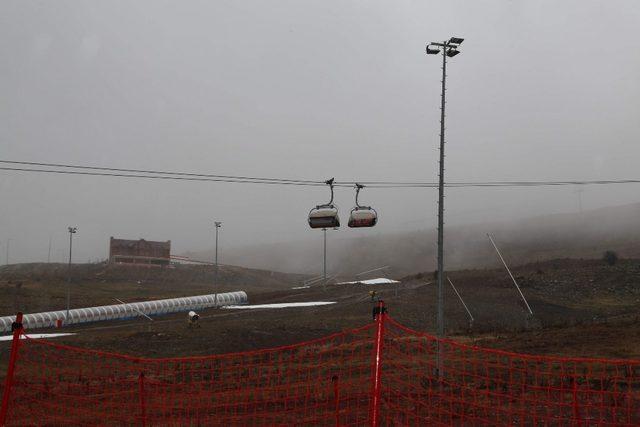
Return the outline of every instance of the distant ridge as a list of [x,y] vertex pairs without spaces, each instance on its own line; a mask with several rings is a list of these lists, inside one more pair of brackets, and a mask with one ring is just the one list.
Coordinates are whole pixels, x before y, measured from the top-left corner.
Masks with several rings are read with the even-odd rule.
[[[640,258],[640,203],[625,205],[601,208],[580,213],[553,214],[500,223],[481,223],[464,226],[453,226],[445,228],[446,244],[446,265],[447,269],[481,268],[498,266],[499,262],[485,234],[492,233],[508,261],[514,265],[557,258],[599,258],[605,250],[615,250],[621,257]],[[424,230],[349,239],[332,239],[330,255],[331,271],[349,275],[382,265],[390,265],[392,274],[397,277],[408,274],[435,269],[436,249],[436,230]],[[292,242],[231,249],[225,251],[225,262],[248,267],[300,273],[318,274],[322,264],[322,247],[308,242]],[[211,258],[208,253],[189,254],[206,259]]]

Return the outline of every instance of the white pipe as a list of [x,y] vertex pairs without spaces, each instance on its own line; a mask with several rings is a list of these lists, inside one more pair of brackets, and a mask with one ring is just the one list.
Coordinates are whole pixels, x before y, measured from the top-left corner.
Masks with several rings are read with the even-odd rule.
[[[64,325],[68,325],[107,320],[118,320],[132,318],[141,314],[148,316],[204,309],[215,306],[215,294],[179,298],[166,299],[124,304],[118,304],[69,310],[69,315],[67,319],[65,311],[57,311],[28,314],[23,315],[23,325],[25,329],[30,329],[54,327],[60,322]],[[245,291],[238,291],[218,294],[218,301],[225,305],[231,305],[246,304],[248,299]],[[11,330],[11,325],[15,320],[15,316],[0,317],[0,332],[6,332]]]

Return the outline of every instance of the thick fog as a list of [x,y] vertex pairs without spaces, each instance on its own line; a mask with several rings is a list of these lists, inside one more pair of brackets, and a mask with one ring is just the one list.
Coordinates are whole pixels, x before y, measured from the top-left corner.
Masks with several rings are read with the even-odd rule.
[[[42,1],[2,0],[0,10],[0,159],[280,178],[355,181],[437,181],[441,58],[423,54],[426,42],[465,37],[460,54],[448,62],[446,178],[451,181],[638,179],[640,127],[640,4],[636,1],[297,1]],[[68,255],[68,225],[79,227],[74,239],[74,260],[81,262],[107,258],[109,236],[172,241],[174,254],[213,248],[215,219],[223,222],[220,238],[222,262],[226,251],[256,245],[305,241],[321,243],[322,231],[309,229],[305,219],[310,208],[329,199],[326,188],[72,176],[0,171],[0,262],[5,263],[7,242],[10,238],[10,262],[46,261],[51,237],[51,261],[64,261]],[[448,226],[502,221],[640,202],[640,184],[610,186],[448,189],[445,203]],[[331,231],[344,239],[432,229],[436,225],[437,193],[434,189],[370,189],[361,192],[361,202],[375,206],[381,218],[374,229]],[[336,198],[344,223],[354,200],[353,190],[337,189]]]

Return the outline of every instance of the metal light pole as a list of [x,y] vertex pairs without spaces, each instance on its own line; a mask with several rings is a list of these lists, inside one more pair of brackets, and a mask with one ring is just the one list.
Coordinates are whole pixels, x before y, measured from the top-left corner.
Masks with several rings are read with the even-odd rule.
[[48,252],[47,263],[50,263],[51,253],[52,240],[52,236],[50,234],[49,239]]
[[584,188],[580,187],[573,192],[576,193],[578,195],[578,199],[579,213],[581,214],[583,213],[582,198],[582,193],[584,190]]
[[327,256],[327,249],[326,245],[327,241],[327,229],[323,227],[323,237],[324,241],[323,250],[323,289],[326,290],[327,282],[326,270],[327,262],[326,260]]
[[[444,240],[444,168],[445,124],[446,66],[448,57],[453,57],[460,53],[458,47],[465,39],[453,37],[447,41],[441,42],[431,42],[426,47],[426,54],[433,55],[442,53],[442,71],[441,112],[440,128],[439,177],[438,216],[438,229],[437,280],[438,284],[437,293],[437,333],[439,337],[444,337],[444,256],[443,252]],[[442,361],[441,350],[439,347],[438,354],[438,370],[441,374],[441,365]]]
[[65,320],[68,320],[69,316],[70,304],[70,291],[71,273],[72,251],[72,240],[73,234],[77,233],[77,227],[68,227],[69,236],[70,240],[69,249],[68,272],[67,286],[66,293],[66,315]]
[[219,229],[223,223],[218,221],[214,221],[215,229],[215,260],[214,283],[214,307],[218,308],[217,307],[217,288],[218,268],[218,237]]
[[10,241],[14,239],[8,238],[6,244],[6,260],[5,264],[8,265],[9,265],[9,261],[10,245]]

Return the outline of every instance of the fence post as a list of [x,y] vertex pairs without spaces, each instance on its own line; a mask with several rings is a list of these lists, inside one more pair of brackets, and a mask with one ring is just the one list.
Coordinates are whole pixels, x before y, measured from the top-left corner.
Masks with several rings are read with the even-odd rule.
[[578,378],[574,367],[574,374],[572,378],[573,379],[572,398],[572,402],[573,416],[576,423],[577,427],[581,427],[582,425],[580,414],[578,399]]
[[380,412],[381,386],[382,364],[382,356],[384,333],[384,326],[386,310],[384,306],[384,301],[380,300],[377,307],[374,308],[374,318],[376,322],[376,334],[374,346],[372,374],[371,405],[370,412],[371,426],[376,427],[380,424],[379,416]]
[[334,394],[335,416],[335,423],[336,427],[340,427],[340,408],[339,385],[339,379],[338,375],[333,375],[332,379]]
[[145,399],[144,376],[144,372],[141,371],[139,375],[139,398],[141,414],[141,422],[143,427],[147,426],[146,425],[146,404]]
[[21,335],[23,331],[23,327],[22,323],[23,317],[23,312],[18,312],[16,316],[16,320],[12,325],[13,336],[9,362],[5,383],[4,391],[0,411],[0,426],[5,426],[8,413],[10,396],[13,383],[13,379],[19,344]]

